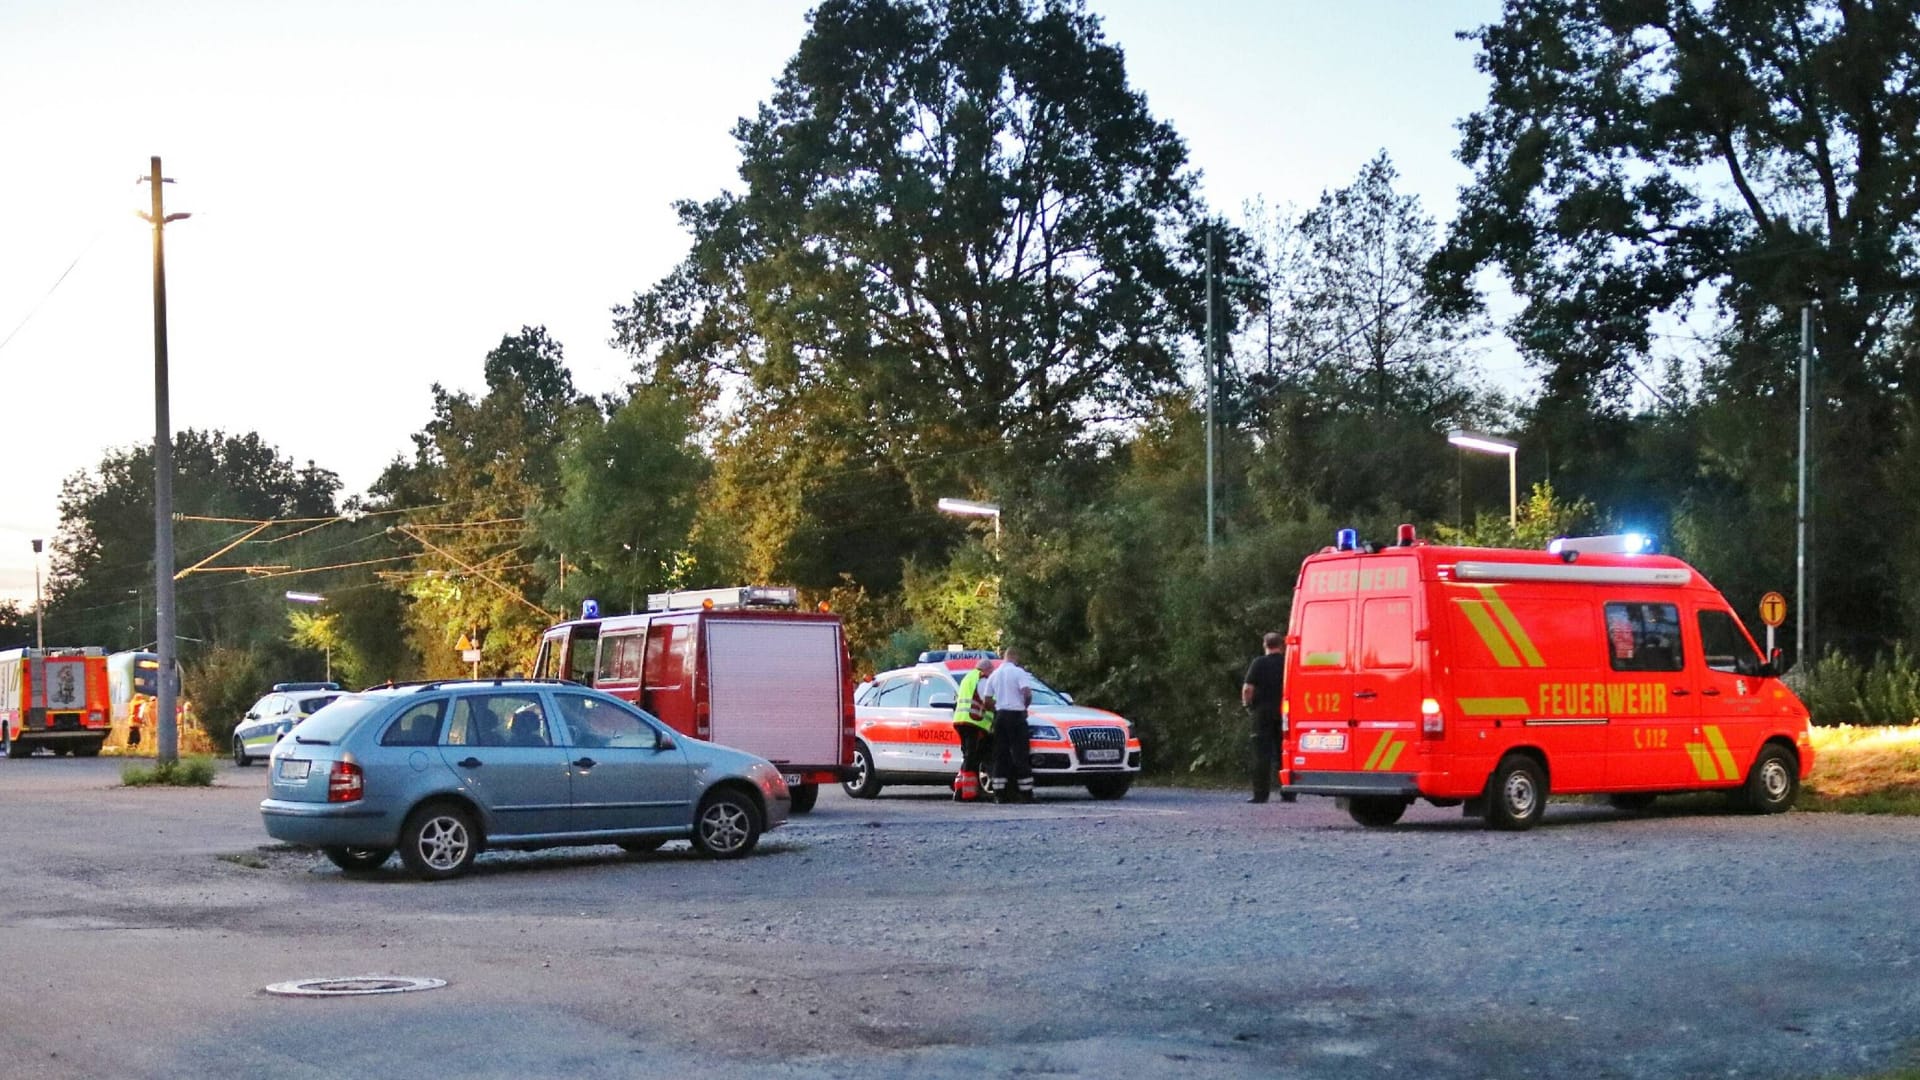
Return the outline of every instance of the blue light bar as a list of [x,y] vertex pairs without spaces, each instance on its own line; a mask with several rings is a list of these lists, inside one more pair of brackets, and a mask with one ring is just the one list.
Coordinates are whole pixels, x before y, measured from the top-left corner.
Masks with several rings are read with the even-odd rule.
[[1339,529],[1336,535],[1336,550],[1349,551],[1357,549],[1358,543],[1357,530],[1352,528]]
[[598,619],[600,616],[600,605],[596,599],[587,599],[583,601],[581,616],[582,619]]

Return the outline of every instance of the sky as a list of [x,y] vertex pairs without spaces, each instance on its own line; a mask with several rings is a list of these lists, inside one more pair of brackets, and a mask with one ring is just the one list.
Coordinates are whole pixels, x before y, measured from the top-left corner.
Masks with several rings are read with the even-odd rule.
[[[54,536],[62,481],[154,433],[151,229],[134,214],[149,207],[148,158],[163,157],[166,211],[193,215],[167,228],[166,258],[172,427],[258,432],[290,458],[337,471],[348,495],[363,491],[429,418],[433,385],[480,391],[483,355],[524,325],[543,325],[562,346],[580,389],[607,393],[624,383],[632,360],[610,346],[611,309],[663,277],[687,249],[671,203],[739,186],[732,125],[763,101],[805,32],[808,3],[779,0],[544,0],[299,0],[6,0],[0,13],[0,341],[0,600],[33,601],[32,538]],[[1456,32],[1495,20],[1499,0],[1195,0],[1089,0],[1151,109],[1184,138],[1210,204],[1233,215],[1250,198],[1302,206],[1349,182],[1383,148],[1429,213],[1445,222],[1469,173],[1455,158],[1457,121],[1484,103],[1486,84]]]

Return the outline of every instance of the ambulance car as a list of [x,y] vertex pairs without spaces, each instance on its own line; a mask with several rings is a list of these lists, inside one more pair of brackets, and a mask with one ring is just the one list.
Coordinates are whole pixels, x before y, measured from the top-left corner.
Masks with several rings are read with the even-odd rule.
[[566,679],[591,686],[638,705],[680,733],[763,757],[780,767],[792,792],[792,813],[811,811],[821,784],[841,782],[853,773],[853,687],[841,620],[829,610],[801,610],[794,587],[755,585],[650,594],[647,612],[601,617],[597,603],[588,601],[582,617],[546,630],[532,669],[535,676]]
[[1724,789],[1754,811],[1788,810],[1813,764],[1808,710],[1778,676],[1778,657],[1763,657],[1723,596],[1694,569],[1677,558],[1648,553],[1641,536],[1563,538],[1541,551],[1429,545],[1404,524],[1390,547],[1362,544],[1351,528],[1302,564],[1287,639],[1282,791],[1337,797],[1362,826],[1391,826],[1417,797],[1485,818],[1495,828],[1520,830],[1538,823],[1550,795],[1604,794],[1619,806],[1644,806],[1661,793]]
[[[916,666],[878,673],[857,699],[854,774],[843,786],[855,798],[872,798],[888,785],[951,785],[960,766],[960,737],[952,722],[959,681],[991,652],[955,650],[924,653]],[[1070,697],[1037,680],[1029,713],[1031,764],[1036,786],[1084,786],[1096,799],[1117,799],[1125,796],[1141,768],[1141,744],[1127,719],[1106,710],[1074,704]]]

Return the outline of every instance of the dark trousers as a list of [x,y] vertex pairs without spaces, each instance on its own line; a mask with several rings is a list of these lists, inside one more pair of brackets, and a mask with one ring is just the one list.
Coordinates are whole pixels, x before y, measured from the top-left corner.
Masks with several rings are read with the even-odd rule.
[[979,773],[983,764],[984,751],[989,741],[989,733],[978,725],[963,721],[954,723],[961,745],[961,771]]
[[1031,764],[1030,733],[1027,710],[997,710],[995,714],[994,733],[996,772],[994,783],[996,793],[1011,787],[1019,791],[1030,793],[1033,787]]
[[1263,800],[1268,798],[1276,778],[1280,741],[1280,721],[1277,711],[1264,710],[1250,711],[1251,768],[1253,797]]

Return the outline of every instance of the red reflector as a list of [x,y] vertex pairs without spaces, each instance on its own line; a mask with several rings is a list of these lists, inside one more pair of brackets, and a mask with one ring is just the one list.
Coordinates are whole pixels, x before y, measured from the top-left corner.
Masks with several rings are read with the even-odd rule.
[[330,768],[328,786],[328,802],[347,802],[359,800],[363,794],[364,784],[362,770],[357,764],[350,762],[333,762]]

